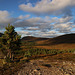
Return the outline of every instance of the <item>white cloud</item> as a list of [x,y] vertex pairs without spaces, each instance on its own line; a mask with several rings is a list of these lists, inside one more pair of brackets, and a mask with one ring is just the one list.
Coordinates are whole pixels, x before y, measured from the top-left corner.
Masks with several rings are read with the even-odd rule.
[[21,15],[17,18],[20,19],[25,19],[30,17],[30,15],[24,15],[26,16]]
[[61,33],[67,33],[71,32],[71,30],[73,27],[72,28],[73,24],[72,22],[66,22],[68,23],[64,23],[54,24],[54,29],[55,29]]
[[11,17],[10,13],[7,11],[6,10],[2,11],[0,9],[0,28],[4,28],[9,24],[13,24],[17,22],[18,21],[29,18],[31,16],[29,15],[24,15],[26,16],[20,15],[21,16],[14,18],[15,17]]
[[[36,36],[41,37],[45,37],[50,38],[55,37],[59,35],[60,35],[58,31],[52,30],[51,31],[45,32],[38,31]],[[34,35],[35,35],[35,34],[34,33]]]
[[27,36],[28,35],[29,37],[30,33],[31,32],[25,31],[24,31],[20,30],[22,31],[17,31],[19,35],[20,33],[21,37]]
[[35,30],[39,30],[39,28],[37,27],[27,27],[26,30],[33,30],[31,31]]
[[46,33],[52,34],[55,34],[57,32],[53,30],[52,30]]
[[9,15],[8,11],[4,10],[6,11],[0,11],[0,17],[8,17]]
[[68,22],[74,18],[70,16],[68,16],[64,18],[60,18],[58,21],[58,22],[63,23]]
[[4,23],[10,20],[7,19],[9,15],[8,11],[0,11],[0,23]]
[[28,31],[19,31],[17,32],[21,35],[22,33],[22,37],[27,36],[33,36],[40,37],[44,37],[48,38],[46,37],[50,38],[55,37],[59,35],[57,31],[52,30],[52,31],[47,32],[35,31],[30,32]]
[[54,37],[60,35],[60,33],[65,34],[63,33],[68,33],[73,32],[71,30],[73,29],[74,25],[73,26],[74,23],[70,21],[73,19],[73,18],[69,16],[67,16],[63,18],[54,17],[52,18],[47,16],[43,18],[39,17],[37,17],[33,18],[33,17],[19,22],[15,23],[15,26],[18,27],[23,27],[23,30],[25,30],[29,32],[26,34],[26,33],[22,35],[25,35],[31,35],[41,37]]
[[[51,1],[51,0],[42,0],[36,3],[34,7],[31,3],[27,3],[27,4],[21,4],[21,5],[19,5],[19,8],[24,11],[28,12],[35,13],[35,14],[61,14],[61,13],[66,13],[69,14],[70,12],[67,13],[67,11],[70,11],[70,9],[72,6],[75,6],[75,1],[74,0],[53,0]],[[66,10],[68,10],[66,11]]]
[[[28,28],[27,29],[31,30],[30,29],[32,30],[37,29],[38,30],[42,30],[51,28],[51,25],[49,19],[48,21],[45,19],[38,17],[34,17],[36,18],[31,18],[21,21],[20,21],[16,23],[15,24],[16,27],[26,27]],[[26,28],[25,28],[25,29],[26,29]]]
[[30,32],[24,31],[18,31],[19,34],[28,34]]
[[73,17],[72,16],[68,16],[60,18],[56,17],[52,17],[46,16],[42,18],[43,17],[32,17],[31,19],[30,15],[23,15],[25,16],[21,15],[18,17],[14,18],[10,17],[10,13],[7,11],[0,11],[0,26],[1,30],[3,28],[5,28],[6,24],[7,26],[9,22],[11,24],[12,23],[15,27],[19,28],[17,27],[21,27],[22,28],[20,32],[17,33],[22,34],[22,36],[26,35],[29,36],[34,35],[32,36],[45,37],[51,37],[59,35],[59,33],[65,33],[74,32],[72,30],[75,26],[73,21]]
[[10,22],[10,24],[18,20],[16,19],[18,18],[10,18],[10,13],[9,12],[5,10],[6,11],[1,11],[0,9],[0,28],[5,28]]
[[16,27],[25,27],[25,29],[30,30],[36,30],[34,29],[39,30],[41,30],[39,31],[45,32],[49,30],[53,29],[53,28],[58,30],[62,28],[62,29],[66,28],[65,29],[73,28],[71,27],[73,23],[67,21],[69,21],[73,19],[73,18],[69,16],[68,16],[64,18],[59,18],[55,17],[51,18],[47,16],[44,18],[38,17],[26,19],[27,20],[20,21],[16,23],[15,24]]

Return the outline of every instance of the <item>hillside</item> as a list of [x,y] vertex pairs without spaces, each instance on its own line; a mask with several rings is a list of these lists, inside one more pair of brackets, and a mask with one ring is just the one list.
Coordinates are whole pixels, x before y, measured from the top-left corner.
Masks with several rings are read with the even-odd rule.
[[39,38],[30,36],[24,37],[23,36],[22,41],[35,42],[36,44],[36,46],[34,47],[41,48],[54,49],[58,49],[56,48],[61,49],[74,49],[75,47],[75,34],[64,34],[66,35],[57,36],[59,37],[49,38]]
[[73,44],[74,43],[75,45],[75,34],[68,34],[60,36],[50,39],[47,40],[47,43],[51,45],[58,44],[66,44],[64,43],[69,44]]
[[[73,44],[75,43],[75,34],[64,34],[66,35],[62,35],[54,38],[42,38],[38,37],[28,36],[22,38],[22,41],[28,41],[35,42],[39,44],[42,44],[41,41],[43,41],[43,44],[52,45],[59,44],[64,44],[62,43],[66,44],[64,43]],[[39,41],[39,42],[38,43],[38,41]]]
[[23,37],[22,40],[23,41],[30,41],[31,42],[42,41],[49,39],[50,38],[43,38],[30,36],[25,36],[27,37]]

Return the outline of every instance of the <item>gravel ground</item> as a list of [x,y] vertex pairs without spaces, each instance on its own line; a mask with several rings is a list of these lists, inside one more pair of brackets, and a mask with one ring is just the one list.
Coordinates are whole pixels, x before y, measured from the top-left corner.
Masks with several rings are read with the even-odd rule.
[[75,75],[75,63],[70,61],[57,61],[59,60],[53,61],[46,60],[40,59],[36,59],[38,60],[31,60],[30,62],[26,63],[22,66],[25,66],[19,71],[14,74],[15,75]]

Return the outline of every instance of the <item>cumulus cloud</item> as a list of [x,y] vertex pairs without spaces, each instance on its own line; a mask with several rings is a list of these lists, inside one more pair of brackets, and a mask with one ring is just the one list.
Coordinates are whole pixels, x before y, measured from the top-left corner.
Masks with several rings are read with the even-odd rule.
[[36,14],[52,14],[57,15],[65,13],[67,15],[71,15],[71,9],[69,8],[73,8],[71,7],[75,6],[75,1],[73,0],[42,0],[38,2],[34,5],[34,7],[32,3],[23,4],[19,5],[19,8],[24,11],[29,12]]
[[21,30],[17,32],[20,34],[22,34],[22,36],[26,36],[24,35],[31,36],[46,37],[54,37],[59,35],[59,33],[69,33],[74,31],[72,30],[75,26],[75,22],[72,21],[74,21],[72,16],[67,16],[59,18],[60,17],[51,17],[47,16],[43,17],[30,17],[30,15],[23,15],[25,16],[21,15],[18,17],[14,18],[10,17],[10,15],[8,11],[0,11],[0,24],[1,30],[3,27],[4,29],[7,24],[8,26],[8,23],[12,24],[17,28],[19,28],[20,26]]
[[27,31],[18,31],[19,34],[24,34],[28,35],[30,33]]
[[22,27],[28,30],[36,30],[34,29],[38,30],[45,31],[49,29],[51,29],[51,27],[52,27],[50,23],[51,23],[51,21],[38,17],[34,17],[36,18],[25,19],[27,20],[20,21],[16,23],[15,24],[16,27]]
[[31,32],[27,31],[26,31],[20,30],[22,31],[17,31],[19,35],[20,33],[21,37],[27,36],[31,36]]
[[10,13],[7,11],[6,10],[2,11],[0,9],[0,28],[5,28],[8,24],[12,24],[16,23],[16,22],[30,17],[30,15],[24,15],[26,16],[20,15],[19,17],[13,18],[15,17],[10,17]]
[[10,23],[14,23],[12,22],[16,21],[16,18],[10,18],[10,16],[9,12],[5,10],[6,11],[1,11],[0,9],[0,29],[4,28]]
[[7,26],[10,22],[10,24],[18,20],[16,19],[18,18],[10,18],[10,16],[9,12],[5,10],[6,11],[1,11],[0,9],[0,26],[1,28],[5,28],[5,26]]
[[26,36],[30,36],[43,37],[50,38],[55,37],[59,35],[58,32],[57,32],[53,30],[48,32],[35,31],[29,32],[31,31],[18,31],[19,34],[23,36],[22,37]]
[[41,30],[39,31],[45,32],[54,28],[55,30],[55,28],[58,29],[62,28],[65,29],[63,28],[70,29],[68,28],[72,26],[72,23],[68,21],[71,21],[73,18],[69,16],[64,18],[59,18],[55,17],[51,18],[46,16],[45,18],[35,17],[36,18],[31,18],[21,21],[20,21],[16,23],[15,24],[16,27],[23,27],[24,28],[25,26],[25,29],[30,30],[36,30],[34,29],[39,30]]
[[67,33],[71,32],[71,30],[73,27],[73,23],[71,22],[66,22],[68,23],[64,23],[54,24],[54,30],[55,28],[57,32],[58,31],[61,33]]
[[39,28],[37,27],[27,27],[26,30],[33,30],[31,31],[39,30]]
[[26,16],[21,15],[17,18],[20,19],[25,19],[30,17],[30,15],[24,15]]
[[9,20],[7,19],[9,15],[8,11],[0,11],[0,23],[5,23]]
[[60,34],[58,33],[69,33],[73,31],[71,31],[74,27],[74,22],[71,22],[73,18],[74,17],[69,16],[63,17],[62,18],[54,17],[50,18],[52,17],[45,16],[44,18],[38,17],[37,17],[33,18],[35,17],[27,19],[22,21],[20,21],[16,23],[15,24],[16,27],[22,27],[22,30],[24,30],[28,31],[28,35],[32,35],[40,37],[54,37],[58,35]]
[[58,21],[58,22],[63,23],[69,22],[69,21],[73,19],[73,17],[72,16],[68,16],[64,18],[60,18]]

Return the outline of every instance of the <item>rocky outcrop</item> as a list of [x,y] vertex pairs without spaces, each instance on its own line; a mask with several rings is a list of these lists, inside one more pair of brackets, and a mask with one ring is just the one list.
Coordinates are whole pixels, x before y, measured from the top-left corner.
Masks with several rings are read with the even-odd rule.
[[41,60],[33,60],[29,62],[24,64],[24,66],[21,70],[14,74],[17,75],[75,75],[75,63],[70,61],[57,61],[59,60],[55,61],[51,61],[53,62],[49,61],[40,59]]

